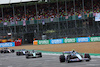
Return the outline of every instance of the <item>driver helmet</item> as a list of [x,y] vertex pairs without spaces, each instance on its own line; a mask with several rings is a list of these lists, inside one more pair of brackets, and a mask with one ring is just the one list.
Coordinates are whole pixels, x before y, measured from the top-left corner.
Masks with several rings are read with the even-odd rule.
[[73,52],[75,52],[74,48],[72,51]]
[[34,50],[31,51],[34,53]]

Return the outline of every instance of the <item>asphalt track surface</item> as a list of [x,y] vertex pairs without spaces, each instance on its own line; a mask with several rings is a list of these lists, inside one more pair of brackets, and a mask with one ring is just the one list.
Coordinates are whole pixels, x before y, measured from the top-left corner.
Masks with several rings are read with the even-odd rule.
[[42,58],[34,58],[26,59],[25,56],[16,56],[16,54],[15,53],[11,53],[9,54],[0,54],[0,67],[100,67],[100,58],[91,58],[93,59],[89,62],[84,61],[82,62],[78,62],[66,63],[68,62],[60,63],[59,60],[59,55],[52,55],[48,54],[50,55],[46,54],[45,55],[44,53]]

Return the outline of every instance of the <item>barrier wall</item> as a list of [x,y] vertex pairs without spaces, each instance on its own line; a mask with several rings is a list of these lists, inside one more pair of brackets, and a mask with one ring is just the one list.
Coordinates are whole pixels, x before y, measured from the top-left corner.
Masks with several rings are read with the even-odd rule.
[[[42,45],[51,44],[55,44],[68,43],[75,43],[88,42],[99,42],[100,40],[100,36],[98,37],[84,37],[74,38],[70,38],[60,39],[56,39],[44,40],[37,40],[37,45]],[[32,44],[35,45],[34,43]],[[32,41],[34,42],[36,41]]]

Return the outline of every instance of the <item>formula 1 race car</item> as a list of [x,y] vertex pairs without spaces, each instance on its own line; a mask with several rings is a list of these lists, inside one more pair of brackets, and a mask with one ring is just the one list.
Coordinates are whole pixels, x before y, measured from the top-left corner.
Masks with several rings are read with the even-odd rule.
[[33,50],[31,51],[27,53],[26,52],[26,56],[27,60],[29,58],[37,58],[42,57],[42,53],[40,52],[35,51],[37,50]]
[[91,59],[90,55],[87,53],[84,54],[84,57],[83,55],[78,53],[79,52],[73,51],[65,51],[64,53],[63,51],[63,55],[60,55],[59,58],[60,62],[65,62],[66,61],[68,63],[76,61],[84,61],[85,60],[86,61],[90,61]]
[[2,48],[0,51],[0,53],[14,53],[16,51],[14,49]]
[[29,51],[25,49],[21,49],[17,51],[16,54],[17,56],[24,55]]

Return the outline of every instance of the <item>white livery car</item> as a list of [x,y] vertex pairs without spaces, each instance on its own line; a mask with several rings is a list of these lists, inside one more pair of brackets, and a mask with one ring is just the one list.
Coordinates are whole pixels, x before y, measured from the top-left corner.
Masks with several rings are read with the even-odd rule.
[[0,53],[14,53],[16,51],[14,49],[4,48],[3,47],[0,51]]
[[84,55],[77,53],[79,52],[73,51],[67,51],[63,52],[63,54],[59,56],[60,63],[61,62],[65,62],[66,61],[68,63],[78,61],[85,61],[83,60],[87,61],[90,61],[91,59],[90,55],[87,53],[84,54]]
[[27,59],[30,58],[39,58],[40,57],[41,58],[42,57],[42,53],[40,52],[35,51],[37,50],[33,50],[31,51],[26,53],[26,57]]
[[24,55],[29,51],[25,49],[21,49],[17,51],[16,54],[18,56]]

